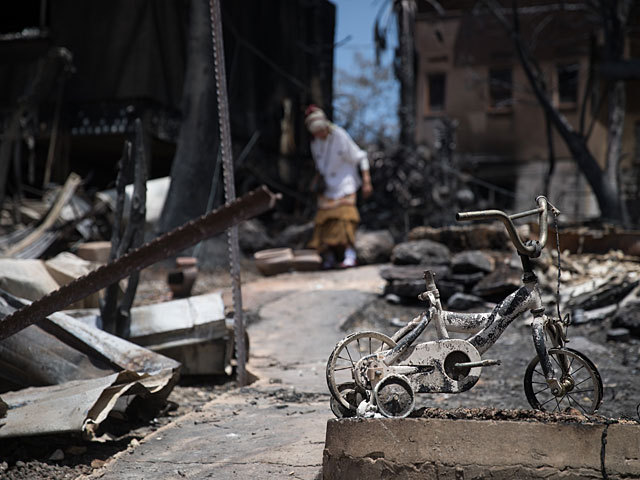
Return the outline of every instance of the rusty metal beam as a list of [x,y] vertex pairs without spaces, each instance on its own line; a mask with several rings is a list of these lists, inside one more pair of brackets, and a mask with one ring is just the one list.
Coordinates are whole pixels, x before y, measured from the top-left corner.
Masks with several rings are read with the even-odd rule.
[[170,257],[203,240],[221,233],[232,226],[251,218],[272,208],[279,197],[263,186],[247,194],[235,201],[171,231],[122,256],[115,261],[103,266],[84,276],[79,278],[42,298],[0,320],[0,340],[4,339],[58,311],[90,294],[98,291],[138,270]]
[[[232,202],[236,198],[230,127],[230,119],[226,80],[223,39],[222,22],[220,6],[220,0],[209,0],[214,62],[214,67],[220,136],[220,148],[222,161],[226,203]],[[240,387],[247,385],[247,377],[245,365],[246,353],[244,320],[243,319],[239,255],[238,226],[232,226],[228,231],[228,240],[230,267],[230,272],[232,280],[232,293],[234,309],[234,323],[237,366],[237,382]]]

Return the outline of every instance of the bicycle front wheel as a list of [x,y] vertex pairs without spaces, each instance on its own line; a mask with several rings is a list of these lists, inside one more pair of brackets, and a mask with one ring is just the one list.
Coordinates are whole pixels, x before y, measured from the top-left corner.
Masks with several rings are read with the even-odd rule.
[[529,363],[524,376],[524,389],[528,401],[534,409],[551,412],[563,412],[569,408],[574,408],[585,414],[594,414],[600,406],[603,396],[603,384],[599,373],[595,365],[585,356],[579,352],[568,348],[551,348],[549,352],[549,357],[555,366],[556,374],[560,373],[559,380],[564,390],[558,395],[554,395],[547,383],[537,356]]

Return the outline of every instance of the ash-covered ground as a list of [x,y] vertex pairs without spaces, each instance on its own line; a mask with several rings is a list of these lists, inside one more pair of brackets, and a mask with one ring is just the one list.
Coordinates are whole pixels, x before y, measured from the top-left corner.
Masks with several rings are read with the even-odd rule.
[[[143,438],[185,414],[201,408],[222,393],[235,389],[233,378],[201,379],[182,379],[170,395],[168,405],[151,420],[135,423],[113,419],[103,427],[111,439],[102,443],[85,441],[81,438],[70,435],[48,437],[11,439],[0,442],[0,479],[51,480],[83,478],[101,467],[115,455],[128,455]],[[536,421],[557,421],[561,416],[532,412],[524,394],[523,377],[527,364],[535,356],[529,327],[524,320],[516,320],[505,332],[496,344],[484,357],[500,359],[502,365],[483,368],[481,379],[470,391],[454,395],[439,395],[417,394],[415,416],[434,416],[441,418],[485,418]],[[605,321],[569,327],[569,346],[587,355],[598,366],[604,385],[604,400],[598,414],[607,417],[637,421],[640,398],[640,382],[636,382],[640,361],[640,341],[633,339],[627,342],[607,342],[607,332],[611,326]],[[346,320],[342,326],[345,334],[358,330],[373,330],[392,335],[400,324],[408,322],[422,311],[423,306],[418,303],[407,305],[396,305],[390,303],[373,291],[366,306]],[[156,272],[144,275],[139,291],[139,302],[146,303],[168,300],[169,295],[163,272]],[[229,285],[228,273],[223,272],[200,274],[194,294],[203,293]],[[436,338],[431,325],[421,339],[430,340]],[[595,419],[570,415],[569,421],[592,421]],[[243,279],[250,281],[257,273],[251,270]],[[259,318],[258,312],[247,312],[247,318]]]
[[[524,393],[523,378],[527,366],[535,354],[530,328],[525,317],[513,322],[489,351],[484,354],[483,358],[500,359],[501,365],[482,368],[482,377],[471,390],[458,394],[416,394],[416,408],[424,407],[455,408],[466,407],[471,408],[486,407],[502,409],[531,409]],[[607,341],[607,332],[611,327],[607,320],[568,327],[569,342],[567,346],[583,353],[596,364],[603,381],[604,399],[598,413],[606,417],[640,420],[638,409],[640,402],[640,384],[637,380],[640,369],[640,341],[632,338],[629,342],[617,342]],[[381,298],[377,298],[362,310],[350,318],[344,326],[348,331],[375,330],[390,336],[398,329],[397,325],[407,322],[419,315],[423,308],[417,303],[413,305],[393,305]],[[435,330],[431,324],[422,335],[421,340],[435,340]]]

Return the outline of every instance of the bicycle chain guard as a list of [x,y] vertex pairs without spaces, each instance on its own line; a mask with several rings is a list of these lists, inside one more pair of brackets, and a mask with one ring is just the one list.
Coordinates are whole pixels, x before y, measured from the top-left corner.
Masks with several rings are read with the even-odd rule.
[[425,342],[410,347],[391,366],[384,365],[382,352],[366,356],[358,361],[354,369],[354,381],[357,386],[372,393],[371,408],[375,405],[381,414],[388,417],[406,417],[413,409],[416,393],[460,393],[468,390],[476,384],[480,376],[481,365],[472,365],[482,361],[479,352],[471,343],[462,339],[441,339],[441,340]]
[[[421,343],[411,348],[397,360],[399,368],[412,366],[417,369],[417,373],[409,374],[403,371],[397,373],[404,373],[409,379],[412,387],[416,393],[460,393],[468,390],[476,384],[481,374],[481,366],[465,367],[458,368],[458,364],[481,362],[481,356],[475,347],[468,341],[461,339],[444,339]],[[395,367],[390,365],[389,371],[394,373]]]

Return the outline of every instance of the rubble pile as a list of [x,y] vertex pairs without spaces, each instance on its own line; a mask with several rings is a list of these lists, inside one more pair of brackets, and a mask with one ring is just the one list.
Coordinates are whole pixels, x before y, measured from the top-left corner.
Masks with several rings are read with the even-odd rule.
[[[434,271],[442,300],[448,309],[461,311],[491,309],[494,304],[521,286],[522,269],[520,260],[514,249],[490,249],[492,245],[508,245],[492,227],[481,226],[473,229],[456,227],[414,229],[409,236],[411,240],[395,245],[391,255],[392,265],[381,269],[381,276],[387,281],[384,291],[385,298],[391,303],[416,303],[418,295],[424,290],[423,271],[428,270]],[[561,254],[559,296],[560,311],[564,315],[570,312],[573,324],[610,320],[612,329],[609,333],[610,340],[626,340],[640,337],[640,257],[627,255],[618,249],[605,254],[573,254],[566,250]],[[546,305],[553,309],[548,314],[557,316],[558,290],[558,252],[548,245],[540,257],[533,262]],[[467,247],[481,247],[473,250],[455,251]],[[443,242],[431,240],[427,236]]]
[[111,233],[111,206],[98,196],[93,197],[85,192],[82,187],[82,179],[73,172],[68,178],[64,185],[52,187],[43,193],[40,198],[25,198],[14,199],[11,204],[0,212],[0,256],[18,259],[35,259],[43,257],[49,258],[58,253],[75,249],[74,247],[85,242],[108,240]]
[[[118,242],[103,243],[83,250],[109,260],[106,265],[87,261],[66,251],[49,260],[14,258],[0,259],[4,267],[0,271],[0,363],[5,367],[0,378],[0,416],[2,423],[0,438],[63,432],[78,432],[90,437],[115,408],[123,418],[135,418],[137,411],[128,404],[140,405],[147,414],[160,409],[179,377],[180,370],[193,374],[232,374],[234,324],[227,325],[221,293],[175,301],[140,310],[131,308],[140,270],[220,233],[230,226],[256,215],[273,206],[277,197],[266,189],[262,188],[159,237],[138,248],[113,251]],[[41,223],[19,241],[28,248],[35,244],[29,238],[46,239],[48,233],[59,233],[56,222],[65,204],[72,196],[73,189],[65,187]],[[114,299],[130,297],[131,303],[126,307],[117,304],[115,324],[108,325],[104,307],[111,289]],[[124,187],[119,190],[115,230],[123,224]],[[145,216],[140,215],[133,226],[132,207],[125,231],[134,228],[140,233]],[[25,252],[10,243],[2,254]],[[68,307],[75,308],[73,317],[60,311]],[[49,244],[34,255],[39,256],[49,250]],[[91,310],[89,315],[77,312],[78,308]],[[126,289],[119,282],[128,276]],[[135,274],[136,279],[133,289],[131,279]]]
[[[450,309],[459,310],[473,309],[478,307],[489,308],[491,304],[514,291],[520,286],[521,268],[519,259],[512,248],[503,227],[479,225],[475,227],[418,227],[410,232],[408,241],[396,244],[391,253],[392,266],[383,268],[380,275],[387,281],[384,292],[388,301],[396,303],[411,303],[417,301],[417,297],[424,289],[423,271],[428,270],[434,271],[442,300]],[[522,234],[527,233],[528,227],[521,227]]]
[[[604,255],[596,254],[568,255],[564,253],[561,257],[562,280],[560,290],[560,305],[562,312],[572,313],[572,323],[576,324],[611,320],[611,328],[619,332],[609,331],[610,340],[627,340],[631,337],[640,338],[640,258],[626,255],[620,251],[612,251]],[[550,265],[546,272],[544,283],[549,291],[553,285],[553,280],[557,275],[557,267]]]
[[[408,151],[400,146],[380,146],[369,151],[373,189],[373,195],[361,204],[360,211],[362,223],[372,230],[389,229],[395,238],[403,237],[414,228],[421,225],[441,227],[452,223],[456,212],[464,210],[472,205],[476,208],[496,208],[495,197],[497,187],[484,183],[480,187],[466,171],[472,169],[472,165],[459,156],[452,155],[451,148],[454,142],[450,126],[443,125],[435,130],[439,138],[433,151],[422,145],[415,151]],[[494,202],[488,206],[477,187],[490,188],[494,194]]]

